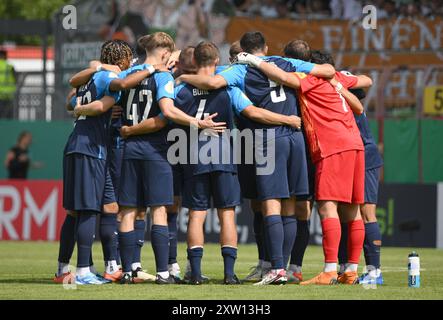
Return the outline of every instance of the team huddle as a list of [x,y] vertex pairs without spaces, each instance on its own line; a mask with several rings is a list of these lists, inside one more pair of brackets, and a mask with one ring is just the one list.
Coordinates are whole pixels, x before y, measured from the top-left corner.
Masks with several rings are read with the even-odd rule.
[[[367,76],[335,71],[333,58],[327,53],[311,50],[305,41],[291,40],[284,49],[284,56],[267,56],[266,38],[259,32],[248,32],[230,47],[230,66],[219,66],[219,50],[213,43],[204,41],[193,47],[184,48],[176,57],[175,44],[169,35],[159,32],[140,37],[138,44],[147,55],[134,60],[132,48],[122,40],[111,40],[102,45],[100,61],[92,61],[89,67],[73,76],[69,82],[74,88],[67,98],[67,108],[76,116],[75,125],[64,150],[63,171],[65,220],[61,229],[58,268],[53,282],[98,285],[113,282],[128,284],[150,281],[160,284],[201,284],[210,280],[201,272],[204,244],[204,224],[208,208],[216,207],[220,224],[220,241],[224,270],[223,284],[233,285],[242,284],[234,272],[237,253],[237,233],[235,209],[245,199],[249,199],[254,221],[254,232],[258,253],[258,263],[244,280],[260,285],[293,283],[302,285],[363,284],[383,284],[380,266],[381,233],[375,215],[380,167],[383,163],[373,138],[360,100],[373,82]],[[325,265],[323,271],[312,279],[304,281],[302,275],[303,258],[309,241],[309,222],[314,200],[321,219]],[[177,216],[180,206],[189,209],[187,236],[187,266],[183,276],[177,261]],[[151,216],[151,242],[155,258],[156,276],[150,274],[141,266],[141,251],[144,242],[147,208]],[[104,255],[105,273],[98,274],[91,259],[98,213],[100,217],[98,227]],[[364,248],[366,270],[360,277],[356,270]],[[77,243],[77,265],[75,275],[68,267]]]

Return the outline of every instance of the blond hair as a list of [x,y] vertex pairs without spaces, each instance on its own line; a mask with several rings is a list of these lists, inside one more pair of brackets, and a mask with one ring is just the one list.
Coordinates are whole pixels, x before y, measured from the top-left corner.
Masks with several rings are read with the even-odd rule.
[[175,48],[175,44],[171,36],[166,33],[162,32],[157,32],[152,34],[146,35],[141,37],[138,41],[139,46],[145,49],[147,53],[151,53],[155,50],[159,48],[164,48],[171,52],[172,53],[173,52]]

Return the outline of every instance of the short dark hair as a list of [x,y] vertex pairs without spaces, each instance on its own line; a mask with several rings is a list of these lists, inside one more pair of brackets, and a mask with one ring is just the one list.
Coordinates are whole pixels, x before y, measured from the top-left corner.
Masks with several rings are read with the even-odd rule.
[[4,49],[0,49],[0,58],[2,59],[6,59],[7,57],[7,51]]
[[314,50],[316,51],[312,51],[311,56],[311,62],[317,64],[330,64],[335,67],[335,63],[333,58],[331,54],[327,52],[325,52],[318,50]]
[[305,61],[310,61],[311,55],[311,50],[307,42],[302,40],[292,40],[285,46],[284,50],[284,54],[285,56],[290,58],[297,59]]
[[195,74],[197,70],[196,66],[193,62],[194,53],[195,47],[191,46],[189,46],[184,49],[181,52],[179,56],[179,66],[180,72],[182,72],[185,74]]
[[195,47],[194,52],[194,58],[198,67],[203,67],[208,66],[215,63],[216,61],[219,57],[219,51],[217,47],[214,43],[207,41],[202,41]]
[[240,41],[240,44],[243,51],[253,54],[264,50],[266,45],[266,41],[264,36],[261,32],[257,31],[252,31],[250,32],[246,32],[242,37]]

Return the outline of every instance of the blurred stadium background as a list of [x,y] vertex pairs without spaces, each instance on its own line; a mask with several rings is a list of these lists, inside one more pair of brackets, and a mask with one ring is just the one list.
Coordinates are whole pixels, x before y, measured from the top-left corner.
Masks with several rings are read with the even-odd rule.
[[[443,182],[443,79],[443,0],[418,1],[298,0],[275,1],[237,0],[104,0],[100,1],[38,0],[1,0],[0,5],[0,48],[6,52],[6,59],[0,59],[0,101],[0,157],[4,157],[21,131],[26,130],[33,134],[30,158],[43,164],[40,169],[30,169],[28,181],[6,180],[7,174],[4,165],[0,167],[0,212],[0,240],[56,240],[64,212],[61,205],[62,151],[74,123],[63,108],[70,76],[86,66],[91,59],[97,59],[102,41],[113,38],[123,39],[133,44],[138,36],[160,30],[168,32],[174,37],[179,48],[206,38],[216,43],[222,54],[222,62],[226,63],[229,45],[248,30],[259,30],[265,33],[271,54],[280,54],[285,43],[294,38],[307,40],[313,49],[322,49],[332,52],[339,68],[370,75],[374,81],[365,101],[365,108],[385,163],[381,184],[378,216],[382,230],[384,246],[443,248]],[[361,28],[362,8],[367,3],[378,8],[378,26],[374,31]],[[240,242],[252,242],[252,215],[241,213],[238,217]],[[77,29],[67,30],[63,28],[63,20],[68,14],[62,10],[68,4],[76,8]],[[208,215],[206,226],[209,241],[217,242],[219,229],[216,214]],[[311,229],[313,244],[321,241],[318,218],[314,213]],[[180,216],[180,236],[183,241],[186,228],[186,212]]]

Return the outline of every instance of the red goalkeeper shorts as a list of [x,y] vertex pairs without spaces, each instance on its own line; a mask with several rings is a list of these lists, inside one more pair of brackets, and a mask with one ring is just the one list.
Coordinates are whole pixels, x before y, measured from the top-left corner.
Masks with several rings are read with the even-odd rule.
[[346,202],[344,203],[364,204],[364,190],[365,168],[365,158],[364,151],[355,150],[351,150],[335,154],[320,160],[316,163],[315,190],[316,200]]

